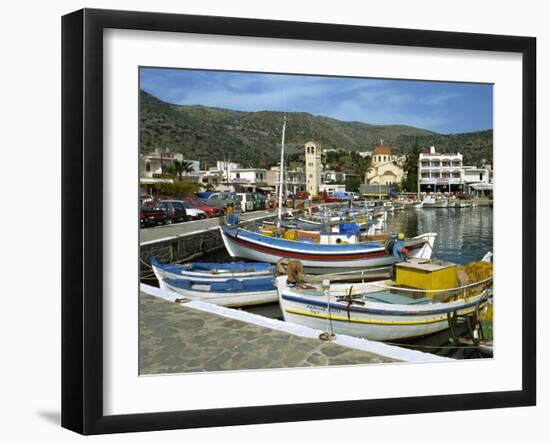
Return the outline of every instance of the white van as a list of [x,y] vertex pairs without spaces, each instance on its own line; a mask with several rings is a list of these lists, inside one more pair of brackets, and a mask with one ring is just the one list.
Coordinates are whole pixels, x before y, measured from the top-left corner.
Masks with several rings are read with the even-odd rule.
[[241,210],[242,212],[251,211],[254,209],[254,195],[251,193],[238,193],[236,194],[240,201],[241,205]]

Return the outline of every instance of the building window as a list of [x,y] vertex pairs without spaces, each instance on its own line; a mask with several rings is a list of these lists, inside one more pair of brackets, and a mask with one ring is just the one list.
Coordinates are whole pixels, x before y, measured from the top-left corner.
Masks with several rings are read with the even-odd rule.
[[151,171],[151,168],[150,163],[147,163],[146,166],[146,171],[149,172]]
[[239,179],[240,177],[240,173],[236,173],[236,178]]
[[480,173],[479,176],[479,180],[482,181],[483,181],[483,173]]

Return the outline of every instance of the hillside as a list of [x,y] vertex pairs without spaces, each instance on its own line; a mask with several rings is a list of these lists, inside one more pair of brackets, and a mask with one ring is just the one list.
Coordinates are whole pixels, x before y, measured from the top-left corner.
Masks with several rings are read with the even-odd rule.
[[[268,111],[254,112],[244,112],[201,106],[175,105],[164,102],[141,90],[140,95],[140,149],[143,154],[154,149],[167,147],[176,152],[183,152],[186,159],[199,160],[212,166],[216,160],[226,159],[238,162],[247,167],[267,166],[276,163],[280,154],[280,144],[283,113]],[[385,144],[389,144],[396,153],[406,153],[413,145],[416,139],[421,147],[435,145],[439,151],[460,151],[466,154],[465,163],[477,162],[483,158],[492,162],[492,130],[465,134],[443,135],[421,129],[403,125],[374,125],[356,122],[346,122],[322,116],[316,116],[306,113],[287,113],[286,143],[290,153],[301,151],[305,142],[312,139],[321,143],[324,148],[335,148],[359,151],[372,149],[383,139]]]

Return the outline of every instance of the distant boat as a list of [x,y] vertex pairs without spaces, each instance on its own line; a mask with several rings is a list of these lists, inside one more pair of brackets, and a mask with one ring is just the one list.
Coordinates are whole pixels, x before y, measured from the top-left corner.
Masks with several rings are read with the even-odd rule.
[[431,195],[429,195],[424,198],[423,202],[423,208],[446,208],[448,205],[448,199],[444,197],[437,197],[437,198]]
[[453,202],[452,202],[450,206],[454,206],[456,208],[466,208],[470,207],[470,205],[469,203],[465,201],[460,199],[457,199]]

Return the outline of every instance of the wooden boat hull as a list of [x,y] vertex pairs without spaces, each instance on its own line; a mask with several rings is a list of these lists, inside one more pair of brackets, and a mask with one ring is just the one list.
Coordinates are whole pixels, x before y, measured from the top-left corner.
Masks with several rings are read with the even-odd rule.
[[[460,315],[472,314],[476,310],[484,307],[487,302],[481,298],[487,295],[484,293],[466,300],[444,303],[408,304],[395,304],[367,302],[360,306],[350,306],[345,302],[338,302],[331,298],[330,307],[330,317],[327,297],[320,293],[316,295],[305,295],[286,284],[286,276],[277,278],[277,284],[279,301],[285,321],[317,329],[329,330],[329,319],[331,320],[333,333],[362,337],[372,340],[381,341],[389,341],[405,339],[428,335],[445,330],[449,327],[447,314],[455,311]],[[355,293],[360,293],[362,284],[354,284]],[[340,285],[346,288],[350,285]],[[343,295],[348,290],[344,288]],[[339,286],[334,284],[331,288]]]
[[[234,271],[223,268],[223,263],[218,269],[206,270],[193,270],[192,266],[172,264],[165,264],[159,263],[154,256],[151,260],[151,265],[156,276],[159,281],[166,278],[177,279],[189,279],[207,281],[217,281],[222,282],[232,279],[245,280],[273,276],[274,274],[274,268],[271,266],[260,266],[265,264],[263,263],[259,264],[251,263],[249,270],[244,266],[242,271]],[[259,265],[258,270],[254,270],[255,265]]]
[[[221,225],[220,227],[222,238],[227,250],[231,256],[270,263],[276,263],[282,258],[288,258],[300,260],[308,272],[318,273],[342,270],[360,269],[389,266],[398,261],[395,257],[387,252],[383,242],[372,242],[365,244],[335,245],[305,243],[264,236],[250,231]],[[425,234],[409,240],[405,243],[412,257],[429,259],[431,255],[436,234]]]
[[[273,280],[274,276],[272,268],[269,272],[261,271],[241,273],[239,278],[232,277],[226,275],[222,277],[217,274],[213,279],[209,274],[206,279],[195,275],[191,278],[181,273],[186,268],[181,265],[160,264],[153,257],[152,267],[160,288],[177,293],[186,298],[203,301],[226,307],[241,307],[277,302],[277,293]],[[263,268],[261,263],[257,268]],[[260,287],[256,283],[261,283]]]
[[219,293],[212,291],[201,291],[190,289],[184,289],[172,284],[166,280],[161,280],[159,283],[160,288],[178,293],[184,297],[194,300],[198,300],[226,307],[243,307],[277,302],[277,291],[274,286],[273,290],[264,291],[237,292],[232,294],[224,293]]

